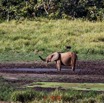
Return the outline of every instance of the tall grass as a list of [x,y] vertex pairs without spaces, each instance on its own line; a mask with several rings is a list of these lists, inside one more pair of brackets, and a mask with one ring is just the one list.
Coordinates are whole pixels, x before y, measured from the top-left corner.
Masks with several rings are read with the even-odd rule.
[[[43,90],[42,92],[30,91],[16,91],[13,93],[12,93],[11,97],[11,101],[15,101],[15,102],[19,101],[21,103],[103,103],[104,101],[104,94],[102,94],[94,92],[85,92],[70,90],[65,91],[61,91],[56,89],[55,91],[47,93],[47,95]],[[90,98],[89,96],[90,94]]]
[[65,49],[65,45],[71,45],[72,47],[72,51],[74,51],[78,53],[79,55],[83,54],[85,55],[89,54],[104,55],[104,22],[93,22],[78,20],[67,20],[65,19],[61,20],[57,20],[39,19],[39,18],[33,21],[26,20],[20,21],[16,21],[4,22],[0,24],[0,53],[5,53],[9,52],[16,53],[26,53],[35,52],[35,54],[48,54],[55,51],[66,51]]
[[9,101],[10,99],[10,97],[14,90],[14,86],[13,88],[12,85],[4,80],[1,76],[0,79],[0,101]]
[[[35,88],[26,88],[22,89],[22,87],[21,89],[17,88],[17,86],[12,84],[10,81],[8,81],[5,79],[1,77],[0,78],[0,101],[9,101],[17,103],[103,103],[104,101],[104,93],[99,92],[95,91],[79,91],[71,89],[61,90],[58,89],[58,87],[55,91],[44,91],[44,88],[43,91],[36,91]],[[23,85],[20,86],[20,87],[22,86],[23,88]],[[48,90],[48,88],[46,89]],[[91,102],[92,101],[94,102]]]

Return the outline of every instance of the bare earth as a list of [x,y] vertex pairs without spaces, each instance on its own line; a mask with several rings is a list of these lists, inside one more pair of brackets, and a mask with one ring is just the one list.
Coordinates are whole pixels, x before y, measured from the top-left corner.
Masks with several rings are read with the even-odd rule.
[[48,66],[46,66],[46,63],[40,61],[37,61],[33,62],[20,62],[4,63],[0,63],[0,76],[4,76],[3,77],[12,81],[18,81],[18,83],[21,82],[25,80],[25,84],[26,82],[39,81],[48,81],[63,82],[80,83],[104,83],[104,61],[78,61],[77,64],[75,72],[72,71],[70,67],[62,67],[62,71],[61,72],[57,72],[57,70],[55,68],[55,64],[53,63],[48,64]]

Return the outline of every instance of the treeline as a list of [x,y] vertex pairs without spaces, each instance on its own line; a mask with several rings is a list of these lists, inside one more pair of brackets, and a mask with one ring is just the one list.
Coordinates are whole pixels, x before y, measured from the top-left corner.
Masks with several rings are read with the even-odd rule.
[[16,20],[23,18],[27,18],[31,19],[37,17],[43,16],[49,18],[55,19],[62,18],[74,19],[75,18],[80,18],[97,21],[102,21],[104,18],[104,0],[0,0],[0,20],[6,20],[8,21],[12,19],[18,19]]

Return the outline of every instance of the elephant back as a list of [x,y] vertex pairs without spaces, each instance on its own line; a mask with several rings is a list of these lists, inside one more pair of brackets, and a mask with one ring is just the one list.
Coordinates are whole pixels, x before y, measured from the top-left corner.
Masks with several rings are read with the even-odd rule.
[[54,52],[52,55],[51,61],[55,61],[59,59],[60,54],[58,52]]

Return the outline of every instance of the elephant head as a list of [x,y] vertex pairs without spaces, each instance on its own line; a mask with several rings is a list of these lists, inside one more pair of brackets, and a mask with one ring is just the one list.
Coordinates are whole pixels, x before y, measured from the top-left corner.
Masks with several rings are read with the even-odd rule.
[[44,59],[40,56],[39,56],[41,60],[42,60],[48,63],[48,62],[52,62],[58,60],[60,56],[61,55],[57,52],[56,52],[52,54],[50,54],[50,55],[45,58],[47,59]]

